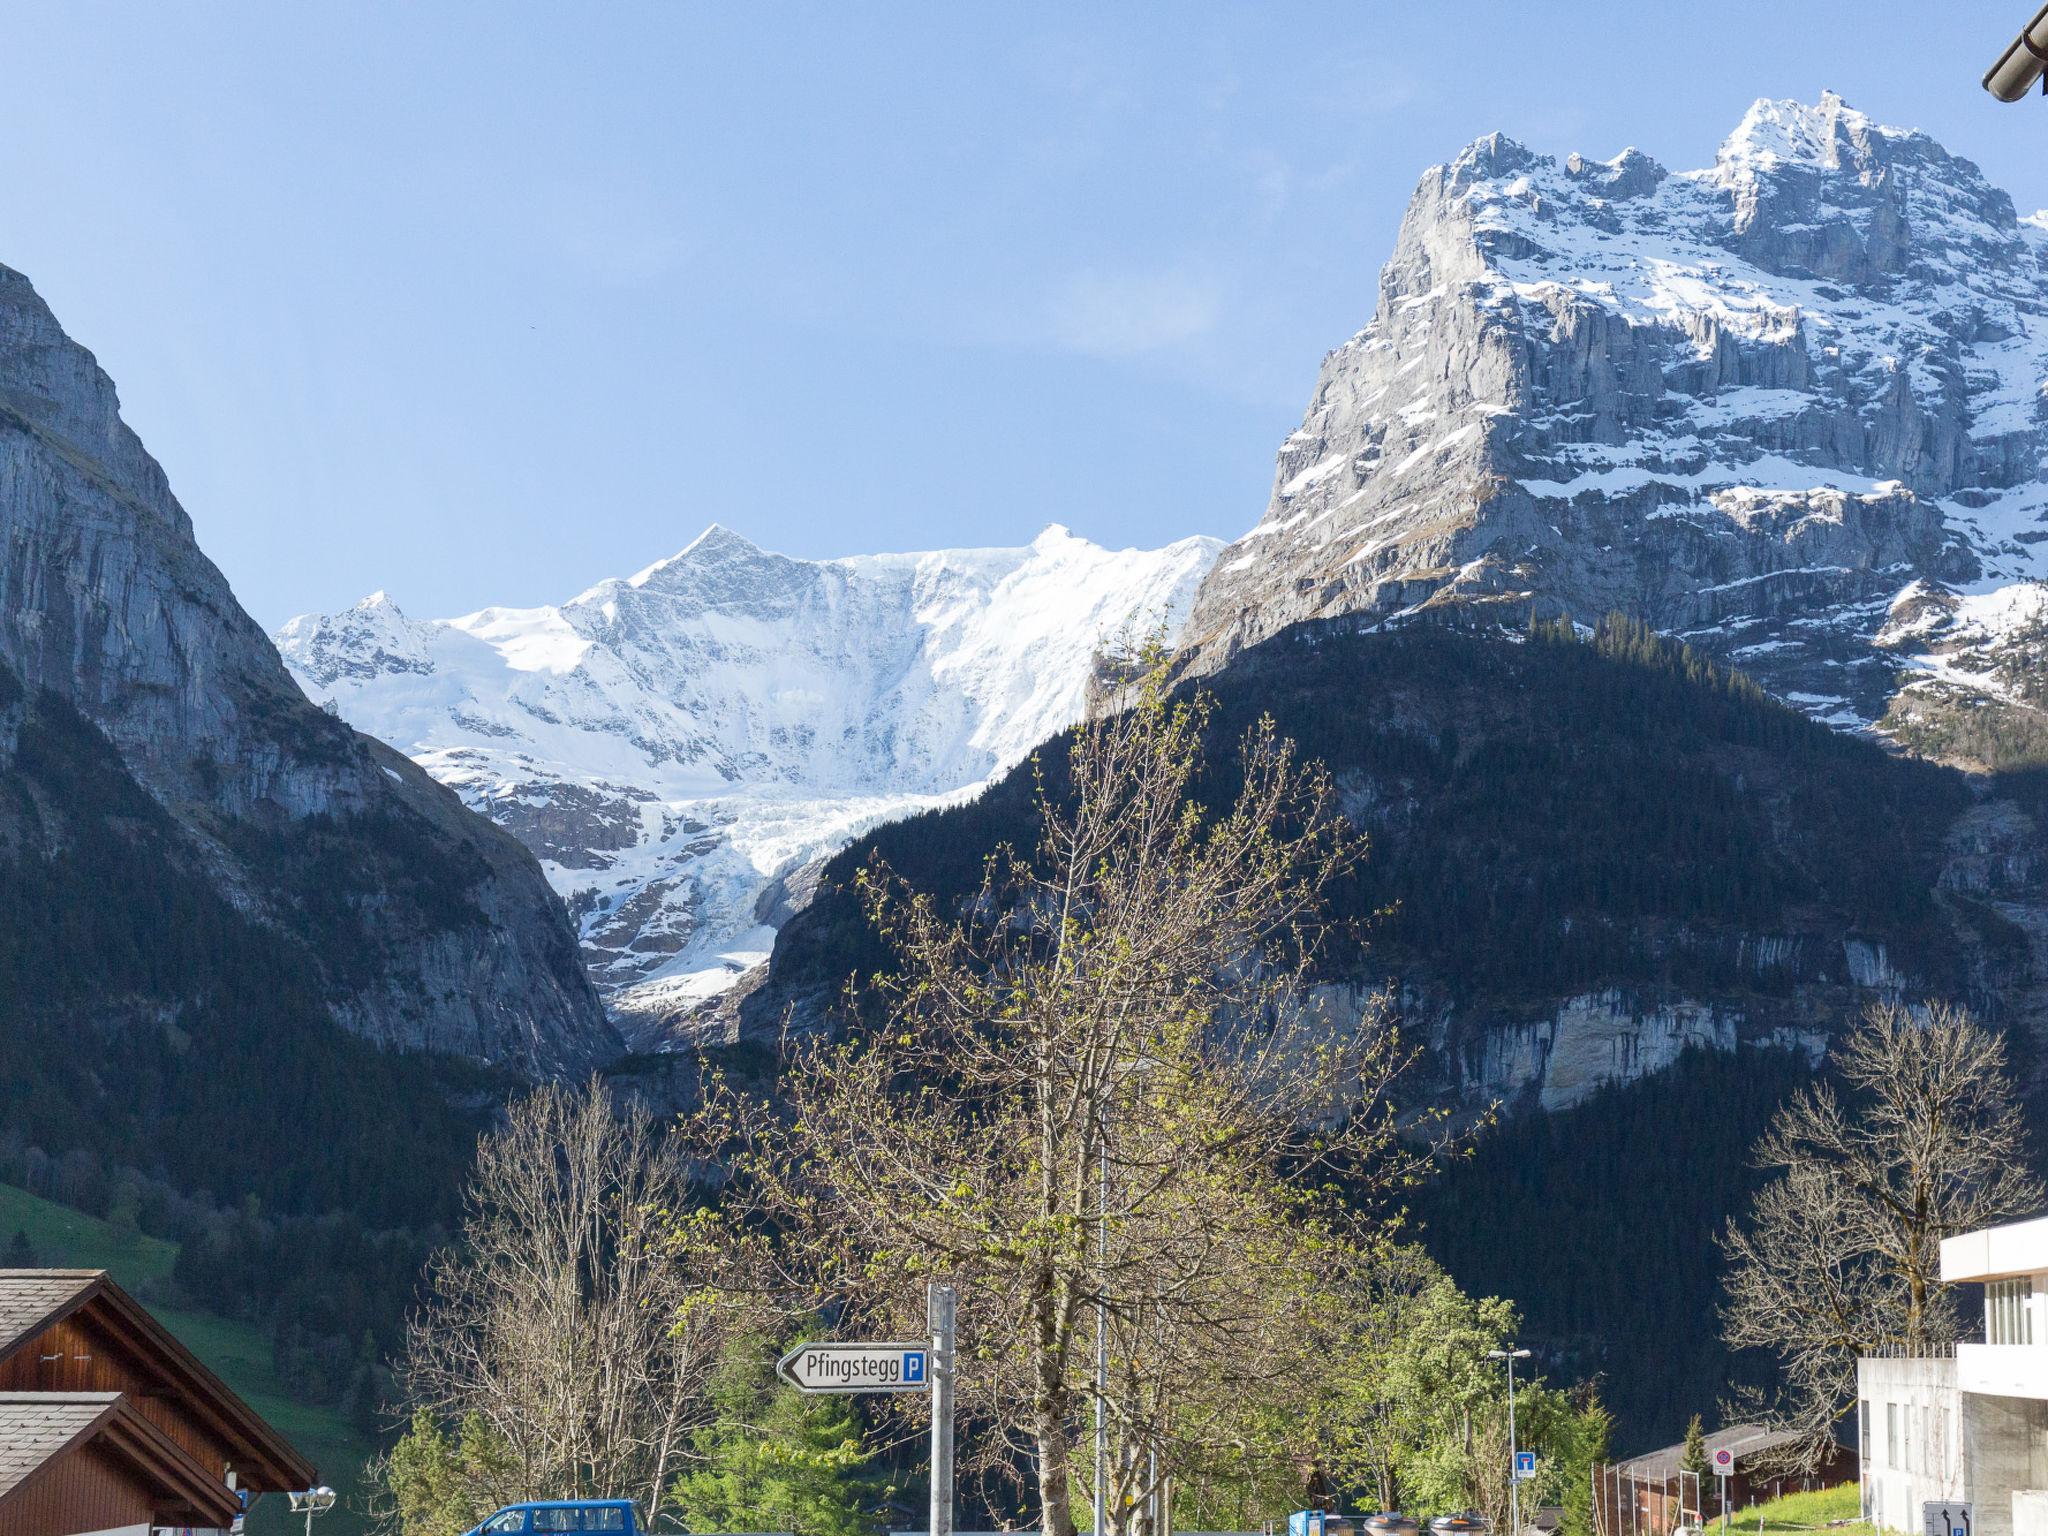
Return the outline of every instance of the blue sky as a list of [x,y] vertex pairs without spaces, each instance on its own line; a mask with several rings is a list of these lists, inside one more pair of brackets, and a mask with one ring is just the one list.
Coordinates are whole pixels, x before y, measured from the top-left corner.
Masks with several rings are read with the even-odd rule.
[[1676,170],[1703,164],[1755,95],[1813,97],[1830,86],[1876,117],[1929,129],[2033,208],[2048,204],[2048,101],[2001,108],[1976,83],[2034,0],[1559,3],[930,5],[51,4],[11,10],[0,116],[0,262],[22,269],[119,382],[129,419],[164,463],[207,549],[265,624],[385,588],[417,616],[554,600],[673,552],[712,519],[803,555],[1025,541],[1050,520],[1112,546],[1243,531],[1262,511],[1277,443],[1299,420],[1321,355],[1370,318],[1378,269],[1419,172],[1494,128],[1552,154],[1640,146]]

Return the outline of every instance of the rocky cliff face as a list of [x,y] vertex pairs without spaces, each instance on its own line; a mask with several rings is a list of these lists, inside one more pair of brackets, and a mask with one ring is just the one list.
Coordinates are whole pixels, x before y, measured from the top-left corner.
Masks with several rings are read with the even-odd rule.
[[[561,906],[522,847],[475,817],[402,755],[353,732],[309,703],[202,551],[160,468],[120,418],[114,386],[87,351],[69,339],[23,276],[0,267],[0,667],[35,693],[60,699],[106,737],[126,770],[175,820],[191,863],[243,913],[285,934],[306,938],[317,925],[332,1014],[350,1029],[390,1046],[451,1051],[534,1072],[582,1071],[620,1051],[577,964]],[[433,901],[377,881],[387,867],[433,891]]]
[[1304,423],[1283,445],[1265,518],[1223,554],[1200,594],[1189,630],[1204,669],[1298,619],[1391,623],[1428,611],[1520,626],[1531,614],[1589,619],[1619,609],[1739,664],[1786,700],[1837,726],[1884,726],[1934,751],[1996,758],[1985,728],[1953,729],[1958,712],[2032,716],[2042,702],[2014,678],[2038,653],[2048,494],[2038,482],[2048,441],[2048,230],[1925,134],[1882,126],[1826,94],[1817,105],[1758,101],[1705,170],[1673,174],[1634,149],[1607,161],[1550,160],[1496,134],[1425,173],[1409,207],[1369,325],[1326,358]]
[[802,561],[766,551],[716,525],[676,556],[554,606],[416,622],[381,593],[342,613],[292,620],[277,641],[308,694],[410,755],[529,846],[578,917],[591,972],[633,1044],[653,1048],[729,1028],[732,993],[752,984],[780,926],[808,901],[824,859],[866,828],[968,795],[1084,713],[1095,656],[1105,641],[1179,627],[1218,544],[1193,538],[1157,551],[1106,551],[1054,526],[1027,547]]
[[[2040,1030],[2048,984],[2047,906],[2034,876],[2048,852],[2038,778],[2001,784],[1887,751],[1859,735],[1829,729],[1708,668],[1701,656],[1637,626],[1605,626],[1593,641],[1416,622],[1384,632],[1340,633],[1305,624],[1239,654],[1206,681],[1217,697],[1219,756],[1263,713],[1330,771],[1347,817],[1371,838],[1371,855],[1332,907],[1358,926],[1323,952],[1317,1006],[1332,1029],[1346,1029],[1385,991],[1422,1054],[1407,1093],[1458,1109],[1567,1110],[1603,1088],[1660,1073],[1689,1048],[1779,1047],[1811,1061],[1875,999],[1951,997],[2020,1032]],[[971,804],[867,835],[827,870],[833,887],[874,854],[941,901],[965,898],[980,866],[960,851],[1030,842],[1033,785],[1015,774]],[[890,963],[854,903],[836,892],[823,896],[780,934],[768,983],[742,1010],[749,1028],[771,1033],[793,1006],[801,1023],[824,1023],[848,975]],[[2030,1081],[2048,1071],[2048,1052],[2014,1051]]]

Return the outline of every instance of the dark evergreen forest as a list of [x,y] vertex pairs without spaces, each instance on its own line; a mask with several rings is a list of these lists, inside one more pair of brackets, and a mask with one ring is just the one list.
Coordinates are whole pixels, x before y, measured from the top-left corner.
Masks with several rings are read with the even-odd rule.
[[1730,1355],[1718,1338],[1717,1237],[1756,1187],[1749,1151],[1780,1103],[1813,1075],[1803,1053],[1749,1049],[1733,1055],[1693,1050],[1664,1072],[1630,1085],[1610,1087],[1563,1113],[1515,1116],[1490,1131],[1469,1159],[1452,1162],[1412,1206],[1425,1244],[1468,1291],[1514,1297],[1525,1319],[1522,1342],[1536,1351],[1543,1366],[1565,1380],[1599,1379],[1602,1399],[1616,1416],[1614,1450],[1629,1455],[1679,1441],[1693,1412],[1717,1424],[1716,1408],[1741,1386],[1769,1387],[1771,1361]]
[[[96,1215],[112,1215],[182,1244],[178,1280],[206,1306],[254,1318],[271,1328],[282,1373],[315,1402],[345,1399],[367,1417],[375,1394],[364,1359],[394,1345],[424,1256],[452,1221],[478,1128],[511,1084],[461,1062],[383,1051],[339,1029],[325,1006],[333,977],[372,965],[352,905],[366,899],[407,902],[429,923],[468,898],[459,856],[426,827],[393,819],[377,829],[372,867],[345,867],[318,825],[264,863],[303,915],[303,926],[284,934],[231,907],[199,872],[204,855],[134,780],[99,731],[54,695],[31,696],[0,670],[0,1127],[0,1175]],[[244,851],[263,851],[258,829],[237,829]]]

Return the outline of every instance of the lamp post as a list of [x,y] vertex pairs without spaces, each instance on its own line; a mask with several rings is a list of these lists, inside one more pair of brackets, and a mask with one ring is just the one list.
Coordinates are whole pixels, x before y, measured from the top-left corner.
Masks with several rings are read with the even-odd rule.
[[1488,1350],[1487,1359],[1506,1361],[1508,1386],[1510,1449],[1511,1536],[1523,1536],[1519,1514],[1519,1486],[1520,1476],[1516,1461],[1518,1449],[1516,1438],[1514,1372],[1514,1360],[1529,1358],[1531,1352],[1527,1348],[1510,1348],[1503,1350]]
[[305,1513],[307,1536],[312,1536],[313,1517],[317,1514],[326,1512],[332,1508],[337,1498],[336,1492],[331,1487],[323,1485],[312,1489],[289,1492],[290,1507],[294,1513]]

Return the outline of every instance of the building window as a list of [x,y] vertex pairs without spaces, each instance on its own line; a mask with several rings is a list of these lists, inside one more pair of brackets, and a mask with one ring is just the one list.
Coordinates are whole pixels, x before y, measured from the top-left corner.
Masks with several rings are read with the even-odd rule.
[[2032,1277],[1992,1281],[1986,1287],[1986,1340],[1990,1344],[2027,1345],[2032,1344]]
[[1899,1405],[1895,1403],[1886,1403],[1886,1450],[1885,1465],[1894,1470],[1902,1470],[1900,1422]]

